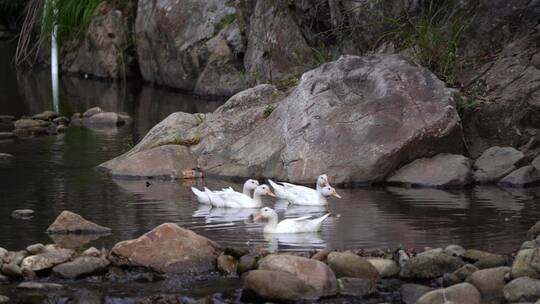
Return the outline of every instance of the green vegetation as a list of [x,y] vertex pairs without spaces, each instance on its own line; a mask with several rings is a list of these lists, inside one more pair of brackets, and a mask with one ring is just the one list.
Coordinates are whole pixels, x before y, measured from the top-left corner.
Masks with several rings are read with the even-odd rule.
[[178,137],[167,141],[161,142],[160,142],[153,147],[151,148],[153,148],[165,145],[174,145],[191,146],[196,145],[201,142],[199,137],[189,138],[185,139],[185,138]]
[[231,13],[222,18],[219,22],[216,27],[217,27],[218,31],[220,31],[235,21],[237,16],[236,17],[236,13]]
[[264,119],[268,118],[277,107],[278,106],[274,104],[270,104],[269,106],[268,104],[264,110],[262,115]]
[[454,82],[459,59],[459,47],[463,33],[472,22],[473,16],[469,11],[465,11],[453,1],[444,1],[440,3],[432,0],[421,8],[419,13],[412,15],[405,11],[398,19],[384,18],[391,28],[378,39],[379,46],[382,42],[392,42],[399,50],[409,54],[418,63],[428,68],[440,78],[450,84]]
[[[76,35],[84,34],[91,20],[94,10],[103,0],[52,0],[45,5],[44,10],[42,29],[42,35],[51,36],[54,25],[58,24],[58,38],[60,43]],[[49,3],[54,3],[54,5],[49,5]]]

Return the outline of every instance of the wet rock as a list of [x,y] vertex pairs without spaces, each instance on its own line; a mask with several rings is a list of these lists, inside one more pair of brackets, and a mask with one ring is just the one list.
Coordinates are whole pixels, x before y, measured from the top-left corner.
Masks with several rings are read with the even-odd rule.
[[132,64],[135,57],[125,48],[131,44],[130,28],[128,24],[129,20],[130,9],[120,8],[112,3],[102,2],[94,9],[92,17],[85,34],[81,38],[78,47],[72,52],[63,57],[62,67],[72,73],[83,73],[99,77],[112,78],[117,78],[128,77],[132,75]]
[[376,284],[373,280],[365,278],[357,278],[343,277],[338,279],[339,293],[342,295],[360,297],[367,296],[376,293]]
[[[195,85],[208,61],[211,53],[207,44],[219,31],[228,18],[234,18],[236,11],[229,2],[217,0],[200,1],[194,0],[166,0],[154,3],[148,2],[139,2],[135,25],[136,47],[141,75],[147,81],[187,90],[193,90]],[[182,26],[176,26],[177,20],[182,20]],[[163,40],[159,37],[169,37]]]
[[481,183],[488,183],[497,181],[515,170],[518,166],[525,158],[523,153],[511,147],[500,147],[496,146],[488,149],[475,161],[474,166],[475,170],[473,176],[476,182]]
[[182,170],[189,170],[198,166],[195,158],[190,152],[187,146],[176,144],[170,144],[157,147],[130,155],[118,162],[108,164],[106,168],[102,167],[110,174],[114,177],[145,178],[153,178],[174,179],[183,178]]
[[56,291],[64,289],[64,286],[59,284],[51,283],[31,282],[24,282],[17,285],[18,290],[19,289],[27,290],[42,291]]
[[22,261],[27,255],[27,252],[23,250],[24,251],[10,251],[2,257],[5,264],[13,263],[17,265],[19,265]]
[[45,250],[45,246],[43,244],[39,243],[31,245],[27,247],[26,246],[26,250],[29,254],[33,255],[38,254]]
[[75,252],[71,249],[56,248],[54,249],[50,248],[43,253],[38,254],[29,256],[23,259],[21,263],[21,269],[28,269],[32,271],[39,271],[51,268],[59,264],[65,263],[71,259]]
[[260,261],[259,266],[259,270],[266,270],[286,272],[295,276],[312,290],[312,295],[316,298],[335,295],[337,291],[337,284],[336,277],[330,268],[325,264],[316,260],[290,255],[269,255]]
[[431,287],[430,287],[423,285],[407,283],[405,284],[404,284],[399,288],[399,292],[401,296],[401,301],[405,304],[415,304],[419,298],[420,298],[425,294],[430,291],[435,290]]
[[32,119],[37,120],[50,121],[59,116],[60,115],[56,112],[52,111],[45,111],[43,112],[32,116]]
[[323,262],[326,261],[328,256],[332,251],[333,250],[329,249],[325,248],[327,249],[318,250],[311,258],[316,260],[323,261]]
[[36,272],[28,269],[27,268],[23,268],[25,269],[22,269],[22,275],[24,279],[25,280],[29,281],[33,281],[38,279],[38,276]]
[[470,277],[469,282],[475,286],[480,293],[483,301],[488,301],[494,299],[503,299],[503,289],[506,283],[505,277],[510,271],[510,267],[499,267],[493,268],[480,270],[473,273]]
[[512,172],[500,180],[499,183],[504,186],[523,187],[535,184],[540,182],[540,172],[534,167],[530,165],[520,168]]
[[377,270],[368,260],[353,253],[349,252],[333,252],[328,255],[327,262],[330,267],[338,278],[343,277],[348,277],[365,278],[370,279],[376,282],[379,278],[379,274]]
[[12,211],[11,216],[12,217],[18,219],[29,219],[33,217],[34,215],[34,210],[28,209],[20,209]]
[[313,289],[303,281],[296,276],[287,272],[266,270],[252,270],[244,278],[244,284],[243,289],[254,293],[259,297],[266,300],[289,301],[296,301],[304,299],[310,300],[314,300],[318,298],[314,293]]
[[233,257],[233,256],[222,254],[221,253],[218,257],[217,262],[217,266],[218,270],[224,273],[229,274],[233,274],[237,272],[238,264],[238,260]]
[[131,117],[127,115],[120,114],[112,112],[100,112],[88,117],[84,117],[82,121],[83,126],[90,128],[102,129],[103,128],[115,128],[129,125],[132,121]]
[[540,281],[529,277],[520,277],[509,282],[503,289],[504,298],[510,302],[516,302],[523,301],[521,302],[534,301],[540,299]]
[[0,153],[0,168],[8,167],[12,165],[15,159],[16,158],[12,155],[7,153]]
[[56,128],[56,132],[59,133],[63,133],[67,131],[68,127],[65,125],[58,125]]
[[401,269],[400,276],[404,278],[431,279],[439,277],[445,273],[449,273],[453,272],[464,265],[464,262],[458,258],[447,254],[440,250],[428,250],[417,255],[409,260]]
[[[189,147],[207,173],[224,176],[256,176],[286,179],[295,182],[311,183],[314,176],[326,171],[333,183],[382,181],[399,167],[418,158],[427,157],[441,153],[462,153],[460,120],[455,109],[456,94],[433,75],[415,65],[403,57],[395,55],[380,55],[367,57],[345,56],[304,74],[299,84],[285,99],[281,99],[279,91],[256,87],[239,93],[193,128],[176,133],[189,140],[198,134],[201,142]],[[416,96],[414,104],[410,100],[410,96]],[[373,125],[373,121],[386,122]],[[418,119],[418,113],[422,113],[422,119]],[[271,114],[265,118],[264,111]],[[241,103],[242,99],[251,103]],[[367,97],[358,99],[359,95]]]
[[102,237],[108,234],[82,234],[68,233],[66,234],[49,234],[49,236],[57,246],[65,248],[71,248],[76,249]]
[[6,296],[2,295],[0,295],[0,303],[8,303],[10,302],[10,298]]
[[4,248],[0,247],[0,264],[2,263],[8,254],[8,251]]
[[312,52],[295,20],[293,13],[287,6],[281,5],[277,2],[257,1],[250,19],[248,33],[248,43],[244,61],[247,73],[253,77],[258,83],[278,81],[281,79],[285,79],[291,75],[299,74],[305,70],[305,62],[309,62],[312,57]]
[[445,253],[458,257],[460,257],[464,255],[466,251],[464,248],[458,245],[449,245],[444,249]]
[[74,279],[79,278],[83,276],[91,275],[103,272],[106,270],[108,265],[110,264],[109,261],[103,258],[83,256],[75,259],[75,260],[55,266],[52,270],[53,273],[63,278],[70,279]]
[[80,114],[78,113],[74,114],[74,116],[72,116],[72,120],[75,118],[88,118],[96,114],[103,112],[103,110],[99,107],[94,107],[90,108],[83,113],[82,116],[77,117],[76,114]]
[[101,256],[102,252],[98,250],[98,249],[94,247],[91,247],[85,250],[85,251],[81,253],[81,256],[97,257]]
[[22,269],[15,263],[6,263],[1,266],[1,269],[2,273],[8,276],[13,277],[22,277]]
[[59,116],[61,117],[54,118],[53,121],[55,124],[62,125],[69,125],[70,119],[64,116]]
[[[177,295],[164,294],[162,295],[155,295],[144,297],[140,299],[137,299],[135,303],[133,304],[182,304],[188,302],[189,304],[190,300],[186,301],[185,298]],[[192,301],[196,303],[203,302],[204,302],[204,300],[202,301]]]
[[540,263],[540,248],[535,248],[533,249],[524,249],[519,251],[516,256],[514,260],[512,265],[511,274],[512,278],[527,277],[535,278],[540,279],[540,272],[537,265]]
[[14,134],[19,137],[20,136],[43,136],[48,135],[51,133],[52,129],[47,128],[50,126],[45,126],[47,127],[33,127],[17,129],[14,130]]
[[9,140],[17,138],[17,135],[15,133],[11,132],[0,132],[0,140]]
[[521,244],[520,249],[533,249],[537,247],[538,245],[538,243],[534,240],[532,241],[526,241]]
[[239,260],[238,268],[238,272],[241,274],[249,271],[258,268],[259,259],[260,261],[264,256],[264,255],[257,253],[248,253],[250,254],[243,255]]
[[495,254],[479,250],[473,249],[468,249],[462,257],[466,260],[474,262],[475,266],[481,269],[497,267],[506,265],[506,258],[502,255]]
[[35,128],[46,127],[50,125],[50,122],[43,121],[39,120],[27,119],[20,119],[15,122],[15,129],[30,129]]
[[52,234],[74,233],[89,234],[97,234],[108,233],[112,232],[110,228],[104,227],[89,221],[77,214],[66,210],[64,210],[47,229],[47,233]]
[[394,260],[381,258],[368,258],[367,261],[374,266],[377,270],[381,278],[385,278],[397,276],[400,272],[400,268]]
[[460,155],[442,153],[430,158],[419,158],[399,169],[387,179],[387,182],[394,183],[417,186],[435,187],[454,186],[464,186],[470,184],[472,180],[471,170],[472,160],[464,156]]
[[481,297],[479,291],[472,285],[468,283],[461,283],[447,288],[434,290],[427,293],[420,297],[416,303],[417,304],[435,304],[454,303],[481,304]]
[[479,270],[480,269],[475,266],[470,264],[466,264],[458,269],[452,273],[447,273],[443,275],[443,286],[450,286],[463,282],[473,273]]
[[219,247],[216,243],[189,230],[180,227],[175,224],[169,223],[165,223],[136,239],[119,242],[112,248],[109,258],[115,265],[138,266],[146,267],[161,272],[184,273],[198,273],[215,270]]

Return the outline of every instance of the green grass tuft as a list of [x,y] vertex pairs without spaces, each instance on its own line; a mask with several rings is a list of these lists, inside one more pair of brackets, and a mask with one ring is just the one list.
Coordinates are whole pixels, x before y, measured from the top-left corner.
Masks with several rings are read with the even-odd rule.
[[457,4],[453,1],[445,1],[441,3],[431,0],[423,6],[418,14],[411,15],[407,12],[402,13],[401,17],[394,19],[386,17],[386,21],[391,28],[380,36],[377,44],[384,42],[393,42],[399,50],[409,54],[418,63],[428,68],[441,79],[448,83],[453,83],[455,79],[455,75],[459,56],[459,47],[463,33],[471,23],[474,17],[470,11],[465,11]]
[[262,117],[265,119],[269,117],[277,107],[277,105],[271,104],[269,105],[267,105],[263,112]]

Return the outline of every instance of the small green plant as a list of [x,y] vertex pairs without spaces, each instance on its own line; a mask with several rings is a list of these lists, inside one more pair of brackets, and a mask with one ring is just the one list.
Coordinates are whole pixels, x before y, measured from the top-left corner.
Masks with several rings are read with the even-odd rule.
[[223,29],[234,22],[236,19],[236,13],[231,13],[222,18],[219,22],[216,27],[218,30],[219,31]]
[[50,36],[52,32],[55,24],[58,26],[58,34],[59,44],[74,36],[84,34],[91,20],[94,10],[103,0],[47,0],[43,12],[42,35]]
[[286,77],[271,81],[280,91],[286,91],[291,88],[296,86],[298,84],[300,75],[293,74],[293,75],[286,76]]
[[272,104],[268,105],[267,105],[264,110],[262,115],[264,119],[268,118],[277,107],[276,105]]
[[409,54],[416,61],[420,64],[428,68],[440,78],[448,83],[453,83],[455,76],[457,63],[459,56],[459,46],[463,33],[471,23],[473,16],[470,11],[465,11],[457,4],[453,1],[444,1],[441,3],[431,0],[421,8],[419,13],[412,15],[405,10],[399,18],[384,18],[390,27],[390,29],[381,35],[376,44],[389,41],[394,43],[399,50]]

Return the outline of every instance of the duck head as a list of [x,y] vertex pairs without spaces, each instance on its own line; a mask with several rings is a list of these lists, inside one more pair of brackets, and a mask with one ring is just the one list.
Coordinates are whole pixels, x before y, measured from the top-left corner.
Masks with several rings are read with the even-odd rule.
[[244,184],[244,189],[253,190],[254,190],[259,186],[259,182],[256,180],[252,179],[248,179]]
[[318,187],[322,187],[329,186],[330,185],[328,180],[328,176],[325,174],[321,174],[317,179],[317,185]]
[[255,214],[254,221],[258,221],[262,219],[268,219],[272,218],[277,217],[277,213],[271,208],[267,207],[265,207],[261,209],[260,210],[256,215]]
[[326,186],[321,189],[321,193],[324,197],[328,197],[332,196],[337,198],[341,198],[341,197],[336,191],[333,187],[329,186]]
[[259,196],[268,195],[266,196],[276,197],[276,195],[271,191],[269,186],[265,184],[261,184],[263,185],[260,185],[255,188],[254,195]]

